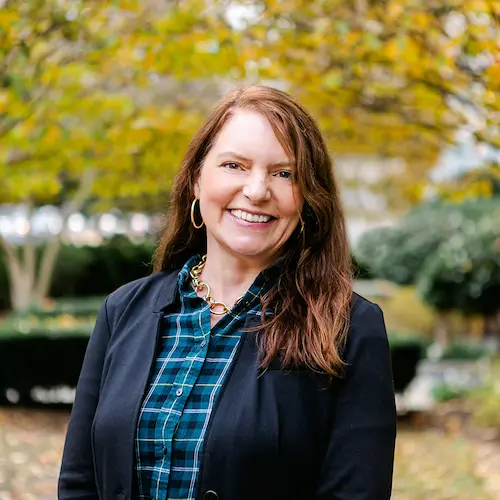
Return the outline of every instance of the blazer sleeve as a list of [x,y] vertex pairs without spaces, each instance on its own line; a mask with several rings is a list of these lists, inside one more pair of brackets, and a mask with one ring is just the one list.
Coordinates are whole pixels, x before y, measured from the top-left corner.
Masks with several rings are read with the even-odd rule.
[[388,500],[391,496],[396,430],[396,408],[389,346],[382,312],[378,306],[362,299],[353,312],[344,358],[347,363],[345,376],[340,382],[329,441],[316,493],[315,500]]
[[98,496],[94,473],[92,448],[91,447],[91,428],[99,397],[103,365],[110,334],[107,311],[107,298],[98,314],[95,326],[87,347],[76,390],[75,398],[67,431],[58,485],[58,500],[98,500]]

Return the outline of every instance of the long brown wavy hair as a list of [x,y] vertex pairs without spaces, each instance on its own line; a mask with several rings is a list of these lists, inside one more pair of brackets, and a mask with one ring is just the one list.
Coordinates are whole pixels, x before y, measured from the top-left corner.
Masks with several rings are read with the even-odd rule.
[[[206,253],[206,229],[195,230],[190,221],[190,209],[194,196],[194,185],[197,174],[223,126],[237,109],[251,110],[260,113],[268,119],[281,145],[295,164],[295,179],[305,200],[300,218],[304,226],[301,234],[300,223],[283,248],[283,267],[275,285],[262,298],[262,324],[258,338],[261,354],[261,365],[265,368],[277,357],[285,367],[303,367],[334,376],[342,375],[344,366],[341,355],[348,331],[352,293],[351,261],[343,211],[329,153],[317,124],[293,97],[282,91],[262,85],[253,85],[235,89],[220,101],[192,138],[172,187],[169,214],[164,232],[154,258],[154,272],[180,269],[192,255]],[[265,316],[265,310],[271,310],[274,314]]]

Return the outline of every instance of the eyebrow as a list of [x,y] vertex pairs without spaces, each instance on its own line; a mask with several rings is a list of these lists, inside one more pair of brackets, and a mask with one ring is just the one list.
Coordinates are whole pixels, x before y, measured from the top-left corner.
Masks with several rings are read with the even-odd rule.
[[[220,158],[223,157],[227,157],[229,156],[240,160],[241,161],[251,162],[251,160],[235,152],[230,151],[226,151],[222,153],[221,153],[216,157]],[[290,161],[286,160],[288,161],[277,162],[272,164],[272,166],[294,166],[294,162]]]

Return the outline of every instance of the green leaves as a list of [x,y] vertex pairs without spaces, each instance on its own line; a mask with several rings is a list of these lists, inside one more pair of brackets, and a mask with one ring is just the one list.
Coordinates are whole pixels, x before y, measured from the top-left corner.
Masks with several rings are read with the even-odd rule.
[[396,227],[371,230],[364,234],[360,240],[355,256],[376,275],[401,285],[416,285],[421,296],[427,304],[438,310],[459,310],[466,313],[492,314],[500,309],[498,298],[500,294],[500,199],[496,197],[488,200],[480,199],[458,205],[442,202],[424,205],[412,211]]
[[[168,186],[178,165],[184,147],[200,121],[198,108],[186,106],[186,94],[180,81],[228,73],[240,64],[227,26],[216,16],[206,11],[203,1],[191,0],[174,5],[146,4],[138,0],[69,2],[56,0],[11,0],[0,12],[0,202],[34,199],[45,203],[65,191],[64,179],[78,180],[86,168],[93,167],[99,174],[93,193],[111,199],[117,196],[135,197]],[[166,95],[163,88],[171,89]]]
[[[131,168],[130,154],[139,157],[144,169],[171,180],[182,150],[206,111],[220,94],[220,83],[232,83],[233,79],[278,81],[294,94],[319,120],[334,154],[368,154],[403,158],[407,164],[404,172],[390,177],[390,183],[369,186],[389,195],[396,207],[421,200],[422,181],[436,161],[443,146],[454,140],[456,130],[466,121],[464,109],[479,109],[483,119],[476,121],[478,139],[500,146],[497,124],[500,107],[500,64],[494,60],[500,49],[497,2],[444,0],[438,5],[410,0],[392,0],[384,2],[356,2],[312,0],[241,1],[250,14],[236,31],[226,21],[225,7],[199,0],[176,2],[146,2],[138,0],[106,0],[68,1],[10,0],[0,11],[0,159],[8,166],[13,157],[28,177],[47,160],[67,175],[80,174],[83,158],[111,177],[116,164]],[[30,193],[23,188],[16,189],[18,202]],[[479,55],[486,61],[481,65],[473,65]],[[450,108],[449,103],[459,100],[464,104]],[[142,120],[140,131],[131,124]]]
[[[498,18],[494,16],[497,2],[444,0],[438,3],[395,0],[380,2],[358,2],[289,0],[285,10],[281,1],[266,1],[261,17],[243,33],[252,46],[254,60],[270,57],[273,63],[270,67],[259,69],[259,77],[284,79],[288,87],[314,114],[322,124],[333,153],[365,153],[404,158],[407,167],[403,176],[393,176],[392,181],[401,191],[401,200],[419,201],[412,186],[426,177],[429,170],[434,166],[441,148],[454,141],[456,131],[466,120],[466,110],[470,106],[480,110],[485,122],[477,123],[479,138],[492,144],[499,144],[498,129],[486,127],[498,114],[500,101],[493,96],[500,95],[500,65],[492,62],[500,50]],[[483,67],[477,66],[475,59],[478,54],[489,62]],[[274,36],[262,38],[259,34],[263,27]],[[352,122],[348,136],[340,124]],[[463,104],[450,108],[449,103],[458,100]],[[474,94],[472,88],[485,90]]]

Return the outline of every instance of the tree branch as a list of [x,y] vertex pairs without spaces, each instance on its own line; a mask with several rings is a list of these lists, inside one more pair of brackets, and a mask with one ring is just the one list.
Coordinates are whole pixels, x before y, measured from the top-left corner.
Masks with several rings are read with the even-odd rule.
[[[31,227],[25,237],[24,250],[24,263],[25,277],[29,279],[29,288],[32,289],[34,283],[36,272],[36,248],[34,242],[33,235]],[[28,220],[31,225],[31,221],[33,213],[33,204],[31,201],[27,203],[28,211]]]
[[15,309],[19,306],[18,302],[20,298],[18,292],[20,285],[20,280],[22,280],[22,272],[21,261],[14,248],[4,237],[0,236],[0,249],[3,249],[4,253],[6,256],[6,267],[9,284],[9,291],[12,305]]
[[3,250],[7,258],[7,263],[14,268],[19,271],[21,270],[21,262],[14,248],[5,238],[0,236],[0,246]]
[[11,120],[7,120],[2,124],[0,121],[0,138],[1,138],[6,135],[15,127],[21,122],[22,122],[24,118],[23,119]]
[[96,167],[87,167],[84,171],[78,188],[73,197],[63,209],[62,214],[64,221],[73,213],[81,209],[84,203],[88,198],[92,190],[95,179],[96,180],[98,173]]
[[[58,236],[52,239],[48,244],[43,254],[37,281],[36,290],[36,296],[39,301],[45,298],[49,290],[54,265],[61,246],[61,238]],[[81,209],[84,203],[88,198],[92,190],[94,182],[97,176],[97,170],[93,167],[89,167],[84,172],[78,189],[71,200],[62,210],[62,216],[64,225],[71,214]]]

